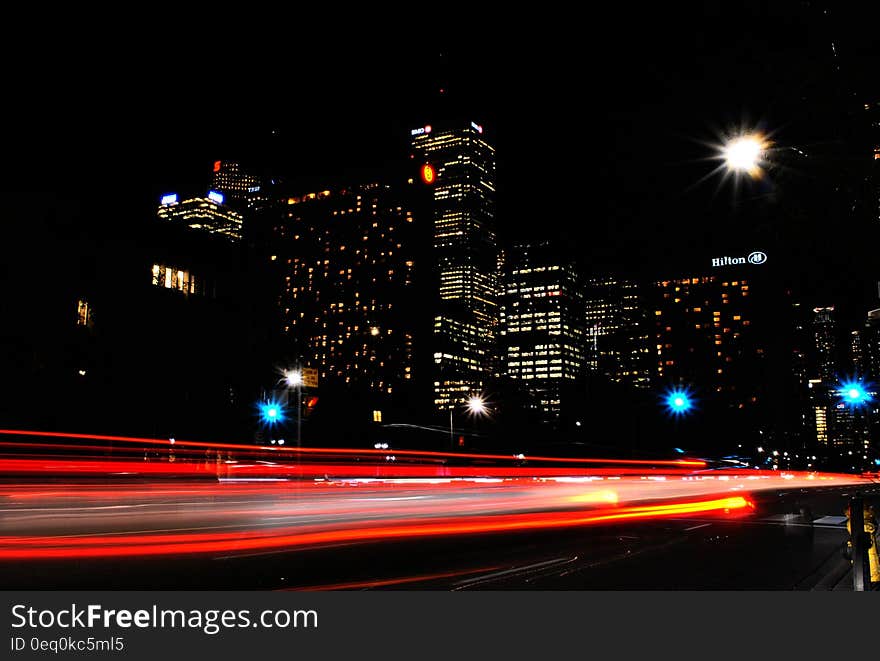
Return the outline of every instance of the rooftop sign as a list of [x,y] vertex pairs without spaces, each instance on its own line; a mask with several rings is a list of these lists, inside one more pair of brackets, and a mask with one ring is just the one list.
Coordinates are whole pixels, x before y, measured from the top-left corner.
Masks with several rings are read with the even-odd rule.
[[746,256],[733,257],[727,256],[712,258],[712,267],[720,267],[734,265],[742,265],[746,264],[759,265],[764,264],[768,258],[765,252],[759,251],[755,251]]

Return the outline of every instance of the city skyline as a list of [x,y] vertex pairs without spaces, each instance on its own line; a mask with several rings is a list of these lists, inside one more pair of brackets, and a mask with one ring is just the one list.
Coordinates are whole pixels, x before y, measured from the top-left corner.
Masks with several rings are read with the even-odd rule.
[[[719,41],[758,18],[767,21],[765,31],[749,33],[742,43],[726,42],[702,61],[688,57],[707,36],[690,32],[686,22],[662,36],[640,28],[607,51],[625,47],[656,64],[622,60],[613,73],[579,68],[568,43],[542,52],[495,52],[490,41],[450,47],[429,42],[415,59],[376,49],[362,54],[358,71],[342,78],[317,76],[307,85],[289,85],[287,98],[261,84],[276,73],[271,66],[221,93],[199,97],[204,80],[165,85],[165,92],[188,100],[179,113],[159,113],[150,125],[116,142],[122,113],[82,134],[51,125],[33,133],[35,153],[69,153],[45,179],[27,183],[51,185],[50,195],[11,190],[1,197],[9,214],[28,219],[12,225],[11,236],[24,250],[11,257],[11,271],[39,262],[30,283],[47,291],[60,282],[89,309],[89,328],[101,327],[100,306],[74,290],[101,289],[152,230],[156,212],[173,226],[178,213],[192,229],[211,228],[241,246],[225,257],[233,271],[211,273],[204,260],[166,246],[148,259],[154,287],[196,293],[205,281],[220,300],[246,298],[259,318],[243,322],[273,333],[283,326],[270,319],[273,280],[262,273],[264,259],[277,254],[270,229],[275,206],[310,191],[351,189],[371,181],[422,189],[411,204],[417,224],[459,222],[427,198],[450,195],[472,180],[463,168],[461,185],[452,183],[451,156],[485,174],[484,202],[461,215],[460,246],[444,257],[441,231],[432,250],[415,257],[416,270],[439,268],[441,300],[466,300],[467,315],[446,313],[426,298],[420,307],[434,315],[434,337],[460,335],[452,344],[423,342],[413,355],[472,365],[480,375],[451,375],[457,398],[500,386],[494,381],[509,376],[497,339],[503,331],[498,303],[505,257],[517,245],[554,240],[559,264],[569,264],[591,285],[595,309],[573,354],[610,382],[655,393],[669,382],[665,367],[682,363],[662,331],[652,331],[657,283],[726,277],[723,270],[741,266],[767,276],[787,300],[811,307],[834,306],[840,335],[862,328],[868,311],[878,307],[878,277],[871,264],[869,247],[878,233],[871,194],[855,183],[869,173],[872,103],[864,72],[874,57],[857,28],[844,29],[836,10],[787,2],[780,8],[752,8],[749,15],[730,17]],[[766,173],[761,178],[727,173],[721,158],[724,138],[751,132],[764,136]],[[492,152],[442,150],[444,123],[478,140]],[[24,326],[52,320],[21,292],[13,292],[7,306],[24,310]],[[737,55],[742,68],[761,64],[731,88],[718,64]],[[448,409],[447,366],[445,376],[435,377],[435,407]],[[325,68],[349,61],[350,50],[320,53]],[[791,22],[810,30],[810,39],[773,29]],[[721,4],[708,4],[698,19],[721,17]],[[431,182],[418,181],[421,164],[432,166]],[[379,328],[376,323],[351,319],[350,328]],[[230,403],[248,387],[229,384]],[[782,88],[773,64],[787,64]],[[105,101],[105,92],[96,90],[89,103]],[[697,380],[692,369],[680,378]]]
[[[325,18],[260,11],[212,12],[191,26],[176,14],[158,15],[143,36],[126,26],[41,24],[34,34],[16,24],[0,47],[8,62],[0,175],[0,569],[11,589],[223,589],[220,601],[243,590],[880,590],[880,265],[880,43],[875,34],[880,12],[821,0],[697,4],[597,5],[584,15],[441,5],[408,8],[379,28],[359,19],[355,36],[346,33],[344,9]],[[244,606],[237,614],[249,630],[281,628],[285,611]],[[13,652],[40,645],[45,609],[37,631],[11,637]],[[143,635],[118,619],[129,611],[109,603],[128,644]],[[361,642],[389,638],[381,622]],[[61,631],[68,652],[79,634]]]

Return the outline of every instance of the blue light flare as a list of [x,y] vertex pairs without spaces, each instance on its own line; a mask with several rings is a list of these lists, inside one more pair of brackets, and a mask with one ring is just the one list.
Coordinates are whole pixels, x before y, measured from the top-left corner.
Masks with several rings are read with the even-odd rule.
[[865,405],[873,399],[872,395],[868,390],[869,385],[858,379],[849,379],[851,380],[842,381],[837,391],[843,403],[851,407],[859,407]]
[[270,426],[282,422],[285,418],[283,407],[278,403],[273,401],[270,401],[259,404],[260,415],[263,423]]
[[686,414],[693,408],[694,404],[693,396],[687,388],[681,387],[672,388],[665,393],[663,399],[668,412],[674,416],[681,416]]

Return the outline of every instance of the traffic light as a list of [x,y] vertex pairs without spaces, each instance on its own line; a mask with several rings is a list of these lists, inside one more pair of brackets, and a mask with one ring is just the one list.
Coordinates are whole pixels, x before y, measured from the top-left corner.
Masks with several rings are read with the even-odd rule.
[[316,396],[307,396],[304,401],[303,412],[304,417],[308,417],[312,413],[316,406],[318,402],[319,398]]

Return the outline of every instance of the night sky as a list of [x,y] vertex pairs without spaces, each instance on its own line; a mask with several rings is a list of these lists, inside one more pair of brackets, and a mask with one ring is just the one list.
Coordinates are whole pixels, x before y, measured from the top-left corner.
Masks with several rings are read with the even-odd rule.
[[[405,156],[409,128],[436,121],[449,103],[485,126],[499,153],[499,228],[505,240],[536,235],[568,236],[590,268],[636,271],[659,255],[667,265],[699,251],[754,246],[749,234],[779,212],[765,205],[756,212],[745,200],[819,190],[818,182],[838,185],[824,173],[841,173],[856,162],[849,130],[851,114],[868,97],[878,98],[876,16],[857,9],[823,15],[821,3],[785,2],[709,3],[590,9],[584,18],[561,15],[471,15],[432,37],[414,37],[425,26],[442,26],[424,15],[405,17],[414,34],[392,29],[343,34],[331,20],[235,22],[230,16],[199,26],[168,23],[158,32],[67,30],[60,25],[10,35],[2,54],[16,65],[5,83],[5,131],[1,194],[16,253],[63,250],[58,237],[75,236],[100,252],[107,236],[124,236],[149,218],[160,192],[203,189],[215,158],[240,158],[306,186],[329,179],[361,178]],[[784,176],[736,191],[716,178],[697,183],[713,167],[711,143],[725,130],[757,126],[771,132],[776,143],[804,148],[813,159],[781,171]],[[832,297],[854,276],[850,238],[837,233],[839,241],[811,243],[829,251],[828,271],[846,271],[836,279],[820,278]],[[776,226],[775,251],[801,231],[794,220]],[[852,250],[862,250],[867,241],[855,240]]]

